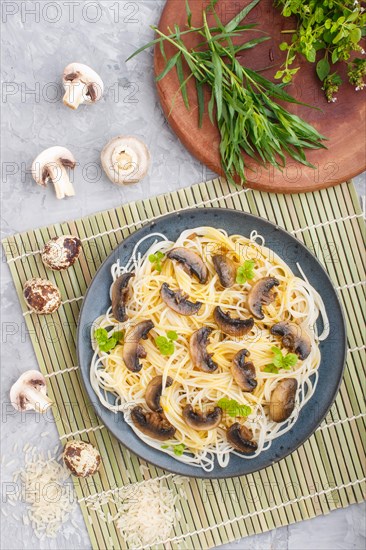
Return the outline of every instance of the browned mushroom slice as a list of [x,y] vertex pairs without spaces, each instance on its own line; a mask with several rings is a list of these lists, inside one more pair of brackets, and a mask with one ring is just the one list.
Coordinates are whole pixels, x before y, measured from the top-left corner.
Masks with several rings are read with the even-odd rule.
[[218,367],[217,363],[212,360],[212,354],[209,354],[207,351],[208,338],[212,331],[212,329],[208,327],[202,327],[193,333],[190,339],[189,345],[190,349],[190,354],[194,367],[204,372],[214,372]]
[[131,278],[135,276],[133,275],[135,274],[127,272],[119,276],[114,283],[112,289],[112,313],[115,319],[120,322],[123,322],[127,320],[126,309],[126,302],[128,295],[129,291],[128,284]]
[[187,299],[187,295],[180,289],[176,291],[171,290],[167,283],[163,283],[161,287],[160,294],[162,299],[167,306],[178,314],[186,316],[191,316],[197,314],[202,306],[202,302],[192,302]]
[[211,412],[206,413],[198,412],[194,411],[193,406],[189,404],[184,407],[182,414],[184,420],[188,426],[195,430],[200,431],[208,431],[218,427],[222,419],[222,409],[216,406]]
[[258,447],[256,442],[252,441],[253,435],[250,429],[240,423],[236,422],[227,430],[227,439],[230,444],[234,449],[239,451],[245,454],[250,454],[256,451]]
[[236,280],[236,272],[237,270],[235,262],[226,255],[220,255],[216,255],[212,258],[214,266],[219,278],[220,282],[223,287],[228,288],[234,285]]
[[131,418],[135,426],[144,434],[154,439],[160,440],[162,441],[171,439],[174,436],[176,429],[166,418],[162,413],[156,412],[145,412],[141,406],[135,406],[131,411]]
[[[160,405],[160,400],[162,392],[162,386],[163,378],[161,375],[157,375],[151,380],[147,386],[145,393],[145,399],[146,403],[151,410],[159,412],[162,412],[163,409]],[[170,387],[173,383],[173,379],[168,376],[166,380],[166,387]]]
[[265,277],[260,279],[253,285],[248,294],[248,308],[251,313],[255,317],[259,319],[263,319],[264,315],[262,310],[262,306],[270,304],[274,301],[276,295],[272,291],[273,287],[279,285],[279,281],[274,277]]
[[182,264],[185,271],[191,276],[195,276],[198,280],[202,284],[206,283],[208,276],[208,270],[202,259],[198,254],[191,250],[182,247],[178,247],[171,250],[167,255],[168,258],[175,260]]
[[297,324],[283,321],[272,326],[271,333],[282,337],[282,344],[292,352],[296,353],[301,360],[307,359],[311,351],[311,342],[309,334]]
[[145,357],[146,353],[143,347],[139,342],[142,339],[147,339],[148,333],[154,326],[153,321],[147,320],[139,323],[127,331],[124,342],[123,351],[123,359],[126,366],[131,372],[139,372],[143,366],[139,362],[139,358]]
[[275,422],[282,422],[288,419],[291,415],[295,406],[295,401],[298,384],[296,379],[292,378],[283,378],[276,386],[271,395],[270,402],[270,418]]
[[237,337],[242,336],[249,332],[254,325],[254,319],[252,318],[245,319],[237,318],[231,318],[229,314],[225,313],[221,310],[220,306],[216,306],[214,310],[214,319],[221,331],[228,335]]
[[250,355],[249,350],[243,349],[238,352],[234,357],[232,366],[231,367],[231,372],[234,379],[240,388],[247,392],[253,392],[257,385],[256,374],[256,370],[252,361],[246,361],[246,357]]

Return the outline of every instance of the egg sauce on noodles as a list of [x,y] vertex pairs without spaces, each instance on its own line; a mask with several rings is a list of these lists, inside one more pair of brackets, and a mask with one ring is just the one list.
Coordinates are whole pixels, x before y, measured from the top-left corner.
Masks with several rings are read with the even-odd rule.
[[[137,244],[127,265],[121,266],[118,261],[112,267],[113,282],[124,272],[133,272],[134,276],[129,283],[130,292],[126,307],[128,321],[120,323],[113,318],[111,308],[95,321],[92,331],[94,353],[90,373],[92,386],[105,407],[114,412],[124,412],[125,420],[140,438],[149,445],[170,455],[175,459],[211,471],[216,460],[222,468],[228,465],[232,452],[245,459],[252,459],[270,447],[272,440],[289,431],[297,419],[300,410],[314,393],[317,384],[320,359],[318,341],[327,337],[327,328],[317,335],[316,320],[321,313],[324,328],[328,326],[324,304],[299,267],[304,279],[294,276],[288,265],[270,249],[265,247],[264,239],[253,230],[249,238],[239,235],[229,235],[224,231],[205,226],[183,231],[174,244],[161,233],[150,234]],[[275,277],[279,282],[274,301],[263,308],[264,320],[255,319],[254,329],[241,338],[227,336],[220,331],[213,318],[213,310],[217,305],[234,317],[248,318],[252,316],[246,307],[247,294],[254,282],[266,276]],[[146,410],[145,391],[149,381],[157,375],[163,376],[163,389],[160,403],[166,418],[176,429],[174,440],[158,441],[143,434],[134,425],[128,413],[134,406],[140,405]],[[118,344],[110,353],[100,352],[93,336],[95,328],[105,328],[110,335],[115,331],[121,331],[142,321],[150,320],[155,323],[146,340],[141,340],[147,356],[141,360],[143,367],[137,374],[127,369],[122,358],[123,344]],[[309,335],[312,343],[310,355],[289,370],[279,370],[278,375],[262,370],[273,361],[272,346],[276,345],[286,352],[279,337],[271,335],[270,329],[274,324],[284,320],[299,324]],[[222,421],[217,428],[207,431],[197,431],[189,427],[182,417],[182,410],[186,404],[191,404],[195,410],[204,411],[211,410],[221,398],[232,399],[251,408],[251,415],[243,418],[233,418],[224,412]],[[240,265],[246,260],[254,259],[254,279],[243,284],[235,284],[230,288],[222,288],[213,264],[212,255],[225,253]],[[296,378],[298,383],[294,410],[288,420],[278,423],[270,420],[269,405],[271,392],[282,378]],[[218,365],[215,372],[202,372],[194,368],[189,354],[189,341],[191,334],[203,326],[212,328],[207,350]],[[201,256],[209,271],[207,283],[202,284],[188,274],[179,263],[165,257],[166,252],[177,247],[191,249]],[[244,392],[234,380],[230,369],[234,355],[245,347],[256,370],[257,385],[252,393]],[[199,301],[203,304],[197,315],[187,317],[174,312],[160,298],[160,287],[165,281],[173,289],[181,288],[193,302]],[[231,447],[226,438],[226,429],[238,421],[251,429],[258,449],[251,455],[242,454]],[[156,336],[166,336],[168,331],[175,331],[179,337],[174,343],[174,353],[169,356],[163,356],[155,343]],[[157,271],[148,257],[160,250],[164,255],[161,272]],[[147,239],[154,241],[146,253],[141,254],[138,247]],[[177,444],[183,444],[184,452],[178,457],[174,451]],[[165,385],[168,376],[174,380],[170,387]]]

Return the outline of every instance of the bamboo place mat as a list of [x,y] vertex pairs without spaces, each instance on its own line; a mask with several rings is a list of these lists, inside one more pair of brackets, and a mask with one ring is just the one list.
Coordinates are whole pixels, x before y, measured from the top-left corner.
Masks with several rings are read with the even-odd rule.
[[[53,316],[41,317],[29,313],[25,317],[40,369],[48,379],[49,396],[56,402],[55,417],[62,444],[70,438],[80,438],[97,446],[103,457],[103,466],[98,474],[86,480],[74,479],[75,489],[86,523],[93,548],[123,549],[128,547],[113,523],[107,524],[87,505],[115,489],[157,477],[176,494],[180,518],[167,541],[162,541],[159,547],[204,549],[322,514],[363,500],[365,496],[364,428],[365,424],[363,356],[365,348],[363,339],[365,303],[364,243],[363,239],[364,223],[359,201],[352,183],[347,183],[315,193],[292,195],[278,195],[245,189],[236,190],[223,180],[217,179],[185,189],[130,204],[67,223],[59,224],[11,236],[3,242],[8,262],[24,313],[28,310],[22,298],[22,285],[33,276],[52,279],[61,290],[63,304]],[[335,402],[325,420],[305,444],[282,461],[254,474],[231,479],[212,480],[177,479],[129,453],[100,423],[86,395],[76,361],[76,329],[82,298],[96,270],[109,253],[128,235],[148,221],[165,214],[195,206],[227,207],[261,216],[277,223],[295,236],[317,255],[332,279],[342,300],[348,327],[348,358],[343,381]],[[61,272],[46,271],[37,252],[50,237],[72,233],[83,240],[83,255],[71,269]],[[116,514],[114,503],[101,506],[105,513]]]

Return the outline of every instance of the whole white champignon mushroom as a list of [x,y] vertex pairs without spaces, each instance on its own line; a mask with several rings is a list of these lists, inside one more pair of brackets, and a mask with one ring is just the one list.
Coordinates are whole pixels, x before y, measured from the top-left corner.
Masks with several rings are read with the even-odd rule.
[[73,440],[66,443],[63,453],[63,459],[65,464],[72,474],[78,477],[87,477],[95,474],[98,470],[101,464],[101,457],[97,449],[89,443],[79,440]]
[[67,173],[66,168],[74,169],[76,162],[75,158],[67,148],[59,146],[54,146],[45,150],[37,156],[32,165],[32,175],[37,184],[45,187],[50,180],[54,185],[57,199],[62,199],[66,196],[75,196],[75,191]]
[[41,254],[42,260],[46,267],[58,271],[67,269],[73,265],[77,261],[82,249],[81,241],[78,237],[70,235],[64,235],[59,237],[55,237],[46,243]]
[[14,408],[19,411],[34,410],[41,413],[45,413],[46,411],[53,403],[47,395],[47,390],[45,378],[38,370],[29,370],[22,374],[12,387],[10,391],[10,400]]
[[40,315],[52,314],[61,306],[61,294],[58,288],[49,280],[40,278],[33,278],[25,282],[23,289],[23,295],[29,309],[34,313]]
[[117,136],[108,142],[101,152],[101,160],[103,168],[110,180],[114,183],[120,185],[135,183],[141,180],[147,173],[150,163],[150,154],[145,144],[137,138],[130,136]]
[[74,110],[76,110],[81,103],[94,103],[100,100],[103,94],[104,86],[103,81],[95,71],[88,66],[84,64],[74,62],[65,67],[63,74],[63,83],[65,90],[65,94],[63,100],[64,104]]

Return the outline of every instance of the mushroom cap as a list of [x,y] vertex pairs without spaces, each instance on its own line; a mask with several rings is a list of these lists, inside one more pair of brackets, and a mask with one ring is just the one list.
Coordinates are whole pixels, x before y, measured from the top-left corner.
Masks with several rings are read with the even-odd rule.
[[146,320],[139,323],[127,331],[125,336],[123,350],[123,359],[126,366],[131,372],[139,372],[143,366],[139,362],[139,358],[146,356],[143,346],[139,344],[141,339],[147,339],[149,331],[154,327],[154,323],[150,320]]
[[129,291],[128,285],[131,278],[134,277],[134,273],[127,272],[120,275],[115,281],[112,288],[112,313],[115,319],[120,322],[123,322],[127,320],[126,310],[126,301],[128,297]]
[[78,477],[86,477],[94,475],[100,467],[101,463],[101,457],[97,449],[89,443],[79,440],[67,441],[63,451],[63,459],[65,464],[72,474]]
[[49,280],[40,278],[33,278],[25,282],[23,289],[24,298],[28,307],[33,313],[41,315],[51,314],[59,308],[61,304],[61,294],[58,288]]
[[167,283],[163,283],[161,287],[160,294],[162,299],[167,306],[178,314],[186,316],[190,316],[194,315],[198,313],[202,306],[202,302],[193,302],[188,300],[186,296],[181,289],[174,291],[171,289]]
[[143,433],[151,438],[163,441],[173,438],[176,431],[176,428],[170,424],[170,423],[162,413],[154,411],[155,412],[145,412],[141,406],[135,406],[131,411],[131,418],[135,426]]
[[291,415],[294,409],[296,401],[296,394],[298,386],[297,380],[293,378],[283,378],[278,383],[271,394],[269,411],[270,417],[274,422],[282,422],[288,419]]
[[220,283],[224,288],[228,288],[234,285],[236,280],[236,274],[237,268],[235,262],[226,255],[220,254],[212,257],[214,266],[219,278]]
[[256,282],[249,291],[247,300],[248,308],[253,316],[259,319],[264,319],[264,315],[262,309],[262,305],[267,305],[274,301],[275,295],[271,291],[273,287],[279,285],[279,281],[274,277],[263,277]]
[[251,430],[244,425],[242,425],[238,422],[235,422],[227,431],[227,440],[235,450],[239,451],[245,454],[250,454],[256,451],[258,447],[257,443],[252,440],[253,435]]
[[186,424],[193,429],[199,431],[208,431],[214,429],[218,427],[222,419],[222,410],[219,406],[214,407],[212,411],[206,413],[198,412],[193,409],[192,405],[188,404],[184,407],[182,412],[182,416]]
[[238,337],[242,336],[246,334],[253,328],[254,324],[254,319],[252,318],[245,319],[237,318],[231,318],[229,313],[224,313],[220,307],[221,306],[216,306],[213,313],[214,319],[216,323],[222,332],[228,335]]
[[208,338],[212,331],[212,329],[208,327],[202,327],[191,335],[189,343],[190,356],[194,367],[204,372],[213,373],[218,367],[217,363],[212,360],[212,354],[209,354],[207,351]]
[[81,240],[78,237],[70,235],[63,235],[58,237],[53,238],[45,244],[41,256],[42,260],[46,267],[56,271],[65,270],[72,266],[77,260],[81,252],[82,248]]
[[[67,148],[60,146],[55,146],[48,148],[41,152],[32,163],[31,171],[34,179],[38,185],[45,186],[50,176],[49,172],[47,168],[50,164],[55,170],[60,165],[73,169],[76,165],[76,161],[72,153]],[[61,171],[60,176],[61,178]]]
[[68,84],[79,82],[85,84],[85,91],[83,91],[83,98],[85,103],[93,103],[100,100],[103,95],[104,89],[104,84],[101,78],[93,69],[86,65],[78,62],[73,62],[66,66],[63,72],[63,76],[62,79],[65,90]]
[[150,154],[145,144],[137,138],[132,136],[122,136],[120,135],[112,139],[106,144],[101,153],[101,162],[104,170],[109,179],[114,183],[120,185],[134,183],[138,182],[146,176],[150,163]]
[[[145,393],[145,400],[147,405],[151,410],[159,412],[163,410],[160,404],[160,400],[162,392],[163,376],[158,375],[151,379],[147,386]],[[173,383],[173,379],[168,376],[166,379],[165,387],[170,387]]]
[[208,270],[201,257],[196,253],[190,249],[182,247],[176,247],[167,253],[167,257],[170,259],[175,260],[182,264],[185,271],[191,276],[195,276],[199,282],[203,284],[207,282],[208,274]]
[[39,392],[45,396],[47,395],[47,390],[46,381],[43,375],[38,370],[29,370],[22,374],[12,386],[10,390],[10,401],[15,409],[19,411],[34,410],[33,404],[28,401],[24,391],[27,386],[28,386]]
[[235,381],[242,390],[246,392],[253,392],[256,387],[257,387],[256,372],[253,362],[245,360],[250,355],[248,350],[244,349],[241,350],[234,356],[233,361],[231,368],[231,372]]
[[299,324],[282,321],[271,327],[271,334],[281,336],[283,345],[292,352],[296,353],[301,360],[307,359],[311,351],[311,340],[309,335]]

